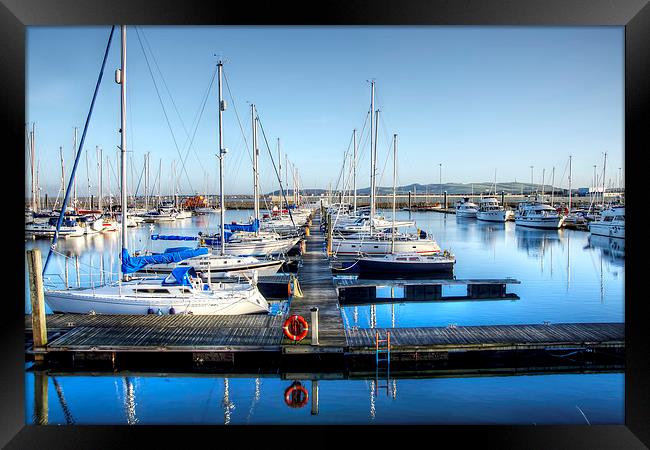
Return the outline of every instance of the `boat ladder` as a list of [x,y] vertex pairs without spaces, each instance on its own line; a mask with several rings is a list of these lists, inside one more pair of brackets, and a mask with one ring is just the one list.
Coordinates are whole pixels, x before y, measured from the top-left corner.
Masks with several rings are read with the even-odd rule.
[[[390,331],[386,331],[386,338],[380,340],[379,331],[376,331],[376,374],[375,378],[377,389],[374,391],[376,396],[380,388],[381,389],[386,389],[386,394],[390,396],[390,352],[391,348],[390,337]],[[380,375],[382,375],[381,379],[386,381],[385,385],[379,383]]]

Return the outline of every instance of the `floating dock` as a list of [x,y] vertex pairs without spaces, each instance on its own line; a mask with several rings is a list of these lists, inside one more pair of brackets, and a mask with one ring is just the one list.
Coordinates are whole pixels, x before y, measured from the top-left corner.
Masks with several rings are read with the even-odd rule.
[[[624,323],[547,324],[373,329],[345,328],[338,291],[353,289],[376,289],[378,280],[334,281],[328,259],[323,249],[325,236],[320,230],[320,216],[316,214],[297,275],[302,293],[297,289],[290,301],[288,315],[297,314],[307,319],[310,329],[304,340],[295,342],[285,338],[282,328],[288,314],[234,316],[156,315],[96,315],[54,314],[46,315],[47,345],[35,347],[32,342],[32,316],[25,315],[26,341],[26,356],[48,363],[90,367],[94,363],[125,369],[137,368],[145,359],[159,370],[180,367],[204,368],[247,361],[258,368],[266,361],[285,366],[298,365],[300,371],[308,371],[327,360],[331,371],[350,365],[359,369],[371,367],[375,362],[377,332],[383,338],[391,332],[391,361],[452,361],[458,354],[488,356],[491,362],[506,355],[538,355],[555,351],[609,354],[620,360],[625,347]],[[429,299],[440,286],[448,284],[465,284],[473,297],[479,298],[497,295],[504,298],[506,284],[516,284],[517,280],[507,278],[499,280],[433,280],[423,281],[403,280],[389,281],[409,289],[425,289],[420,294]],[[286,289],[286,277],[278,276],[263,280],[279,290]],[[312,308],[318,308],[318,342],[313,342]],[[489,367],[490,363],[483,361],[483,367]]]

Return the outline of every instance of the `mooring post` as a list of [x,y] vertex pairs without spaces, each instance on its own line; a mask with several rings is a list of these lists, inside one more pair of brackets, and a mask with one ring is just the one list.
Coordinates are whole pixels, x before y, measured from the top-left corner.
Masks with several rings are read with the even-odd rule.
[[310,311],[311,311],[311,320],[312,330],[311,341],[311,345],[315,346],[319,345],[319,311],[318,307],[312,307]]
[[505,203],[504,201],[505,197],[505,193],[503,190],[501,193],[501,206],[505,207]]
[[[27,251],[30,291],[32,328],[33,336],[33,348],[36,350],[42,350],[47,344],[47,332],[45,311],[41,253],[39,249],[33,249]],[[36,363],[44,361],[44,354],[34,354]]]
[[331,256],[332,252],[332,229],[331,216],[329,213],[327,216],[327,256]]
[[312,393],[311,410],[311,415],[318,415],[319,411],[319,391],[318,380],[312,380],[312,385],[311,389]]
[[80,279],[80,273],[79,256],[77,255],[75,255],[75,262],[77,281],[77,287],[79,287],[81,286]]
[[448,203],[447,202],[447,191],[444,191],[444,208],[446,211]]
[[411,191],[409,191],[408,194],[408,208],[410,212],[411,209]]

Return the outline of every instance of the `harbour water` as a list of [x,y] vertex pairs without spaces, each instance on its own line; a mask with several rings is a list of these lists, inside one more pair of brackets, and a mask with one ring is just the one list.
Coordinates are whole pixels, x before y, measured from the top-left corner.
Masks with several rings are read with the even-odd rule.
[[[46,376],[26,372],[26,423],[38,422],[35,405],[35,385],[47,381],[47,422],[51,424],[153,424],[277,424],[365,423],[516,424],[619,424],[624,422],[624,373],[552,374],[443,377],[404,378],[397,374],[392,378],[300,380],[310,398],[302,408],[285,405],[285,394],[295,380],[276,375],[138,374],[88,374],[52,373]],[[381,287],[377,295],[395,300],[374,305],[343,306],[344,323],[349,327],[397,327],[584,322],[624,322],[624,240],[590,237],[588,232],[568,230],[548,231],[518,228],[514,223],[494,224],[432,212],[411,213],[400,210],[397,218],[414,219],[418,227],[432,233],[441,247],[455,253],[457,261],[454,274],[457,278],[514,278],[522,282],[507,287],[520,298],[516,300],[442,302],[438,301],[402,302],[400,288]],[[79,255],[81,284],[98,283],[100,262],[106,270],[118,271],[119,233],[106,234],[61,240],[57,252]],[[191,235],[201,231],[214,233],[218,215],[196,217],[156,226],[153,232]],[[130,252],[146,249],[161,251],[170,243],[149,240],[151,231],[147,225],[130,230]],[[62,283],[64,271],[63,257],[57,257],[50,263],[48,283]],[[38,246],[46,256],[49,240],[26,241],[26,249]],[[246,220],[252,211],[228,211],[228,220]],[[463,295],[465,287],[445,287],[442,295]],[[76,284],[76,268],[69,262],[69,284]],[[26,294],[26,313],[30,309]],[[89,268],[95,269],[91,280]]]

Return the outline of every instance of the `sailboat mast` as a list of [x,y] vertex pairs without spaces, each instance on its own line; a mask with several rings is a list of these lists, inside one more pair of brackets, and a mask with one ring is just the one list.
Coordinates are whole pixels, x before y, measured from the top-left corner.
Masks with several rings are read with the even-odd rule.
[[604,156],[603,174],[602,181],[603,188],[602,195],[602,203],[604,206],[605,202],[604,198],[605,196],[605,184],[606,164],[607,154],[605,151]]
[[281,178],[282,170],[281,158],[280,143],[280,138],[277,138],[278,154],[278,173],[280,189],[279,202],[279,217],[282,218],[282,212],[283,206],[282,201],[282,176]]
[[394,253],[395,249],[395,226],[396,204],[396,175],[397,171],[396,167],[397,161],[397,134],[394,134],[394,153],[393,176],[393,195],[392,214],[393,218],[391,238],[391,253]]
[[571,183],[572,171],[572,157],[570,154],[569,159],[569,175],[568,179],[569,183],[569,196],[568,207],[569,213],[571,213],[572,199]]
[[[376,197],[375,190],[376,184],[375,180],[376,172],[376,162],[377,140],[378,123],[379,115],[379,110],[376,110],[375,113],[374,142],[373,153],[374,164],[373,167],[372,197],[373,195],[372,204],[372,210],[370,216],[370,233],[372,236],[373,228],[373,220],[375,216],[376,206],[375,207]],[[373,97],[373,104],[374,102],[374,95]]]
[[[65,178],[64,163],[64,159],[62,147],[61,145],[59,149],[60,150],[61,168],[61,185],[60,189],[62,192],[64,196],[65,194]],[[52,209],[54,210],[56,206],[57,205]],[[58,199],[58,194],[57,197]]]
[[[254,191],[254,220],[259,223],[259,197],[258,174],[258,160],[259,152],[257,140],[257,119],[255,110],[255,106],[253,103],[251,106],[251,119],[252,123],[253,143],[253,159]],[[256,229],[256,235],[259,235],[259,231]]]
[[357,152],[356,143],[356,129],[353,129],[353,159],[352,163],[353,175],[353,197],[354,195],[353,204],[353,208],[354,214],[356,217],[357,207],[357,199],[356,176],[356,150]]
[[[375,158],[376,158],[375,149],[375,135],[374,131],[376,124],[375,124],[373,115],[375,114],[374,107],[375,84],[374,79],[371,83],[371,96],[370,119],[370,141],[371,163],[370,209],[370,216],[371,220],[375,215],[375,167],[376,163]],[[372,222],[371,222],[370,232],[372,235]]]
[[[76,177],[74,177],[73,184],[73,207],[76,212],[78,204],[77,193],[77,186]],[[73,148],[73,160],[76,160],[77,152],[77,127],[74,127]]]
[[[126,166],[127,159],[126,158],[126,92],[126,26],[121,24],[121,68],[119,71],[119,81],[121,89],[121,127],[120,131],[121,139],[121,143],[120,147],[121,153],[121,178],[120,182],[121,194],[121,243],[122,249],[127,249],[127,200],[126,177],[127,173]],[[127,279],[124,273],[122,278]]]
[[218,125],[219,147],[219,172],[220,178],[219,182],[220,194],[220,252],[221,256],[225,256],[225,201],[224,188],[223,159],[226,153],[226,150],[223,146],[223,112],[225,109],[225,104],[222,99],[222,61],[219,61],[217,65],[218,71],[218,105],[219,109],[218,114]]
[[98,176],[98,210],[102,212],[102,194],[103,196],[102,187],[102,153],[102,149],[97,146],[97,154]]
[[32,195],[32,212],[38,212],[37,192],[36,183],[36,177],[35,173],[36,169],[35,156],[35,123],[32,123],[32,129],[30,142],[31,154],[31,175]]
[[555,168],[553,165],[552,172],[552,183],[551,181],[552,186],[551,201],[551,205],[553,205],[554,199],[554,176]]

